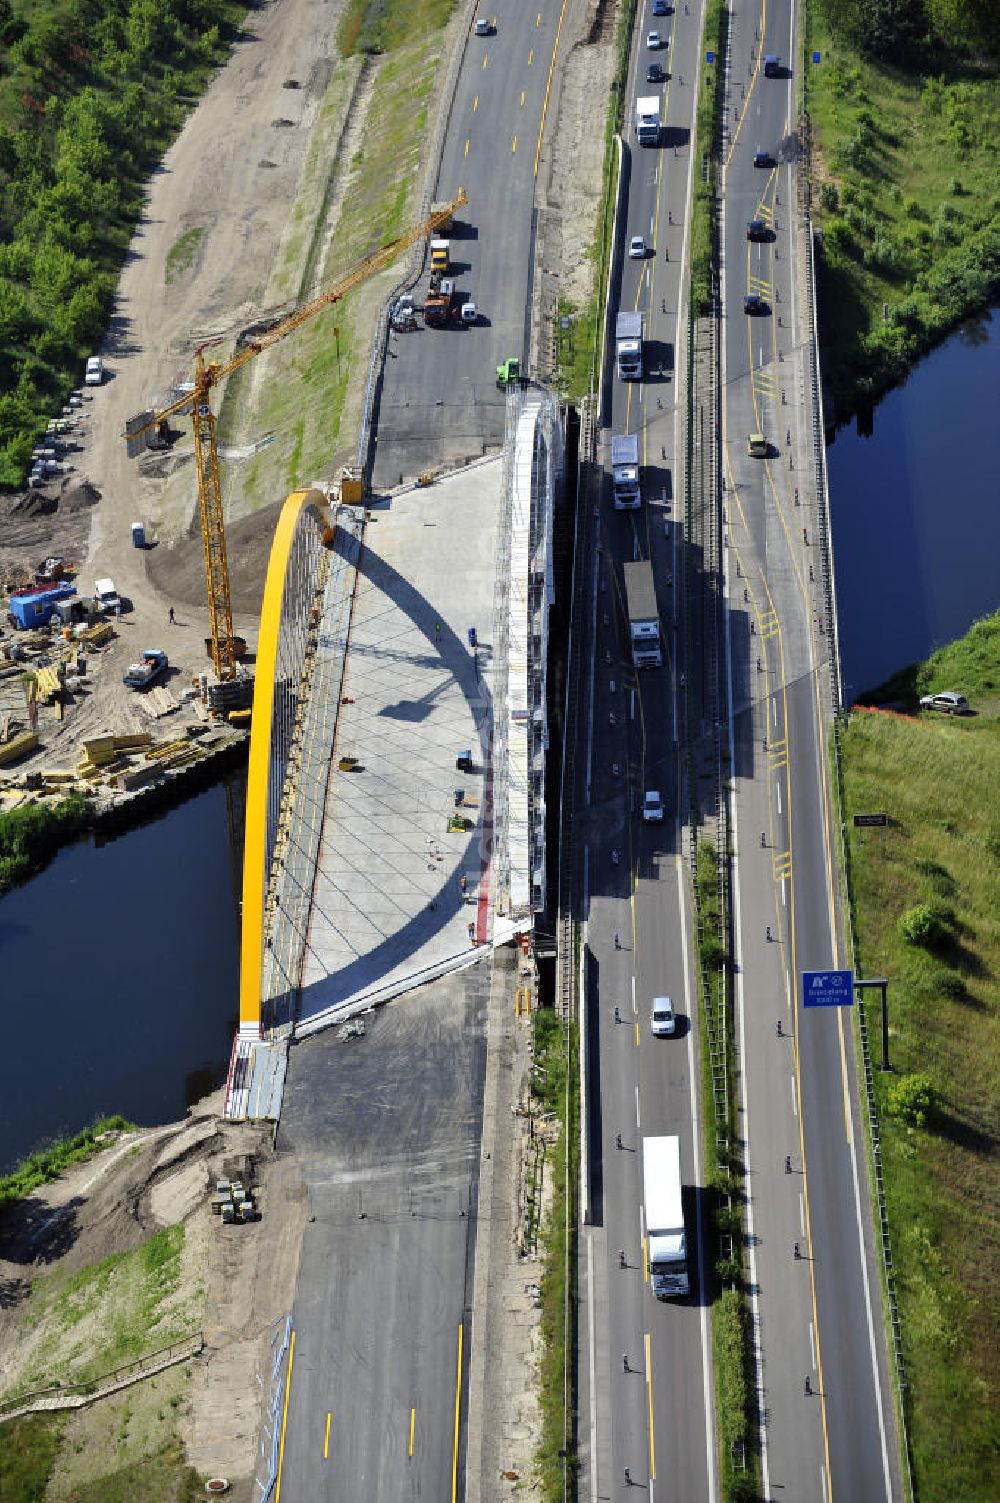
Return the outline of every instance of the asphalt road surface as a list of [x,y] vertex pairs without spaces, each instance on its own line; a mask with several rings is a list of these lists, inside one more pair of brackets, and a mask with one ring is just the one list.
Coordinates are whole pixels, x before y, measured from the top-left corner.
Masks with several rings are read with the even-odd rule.
[[[586,518],[582,557],[592,561],[592,635],[583,648],[593,666],[589,746],[578,803],[586,809],[589,969],[587,991],[589,1220],[582,1260],[586,1293],[580,1438],[589,1463],[589,1496],[623,1500],[631,1492],[624,1473],[653,1497],[715,1498],[717,1489],[702,1226],[697,1055],[687,877],[680,860],[680,639],[683,624],[677,592],[682,542],[674,484],[680,294],[686,283],[687,208],[690,190],[690,133],[696,96],[701,7],[653,18],[648,4],[639,12],[627,100],[625,246],[633,235],[645,236],[647,255],[620,265],[612,295],[618,308],[644,313],[646,379],[639,384],[612,380],[602,434],[606,461],[611,433],[639,434],[645,504],[640,512],[615,512],[608,477],[599,516]],[[681,1141],[691,1293],[687,1300],[657,1301],[645,1274],[641,1139],[675,1133]],[[621,564],[636,557],[652,560],[666,649],[665,667],[636,674],[630,664]],[[658,146],[639,147],[632,126],[637,96],[660,95],[666,124]],[[651,998],[671,994],[680,1021],[674,1038],[652,1038],[649,1020]],[[668,811],[662,823],[643,823],[639,810],[646,789],[659,790]],[[669,76],[661,85],[646,82],[647,65],[655,59]],[[645,33],[655,25],[665,45],[650,52]]]
[[[844,964],[838,942],[834,848],[825,747],[829,710],[829,638],[822,632],[821,559],[811,505],[812,432],[807,401],[809,320],[793,255],[794,80],[791,0],[767,8],[767,31],[761,38],[756,10],[734,16],[729,65],[727,162],[724,180],[723,421],[730,550],[728,583],[733,747],[737,783],[736,963],[743,1071],[741,1087],[752,1217],[750,1252],[761,1389],[764,1495],[871,1503],[900,1496],[877,1271],[874,1261],[850,1024],[835,1009],[803,1009],[799,975]],[[746,436],[759,431],[769,441],[768,459],[749,457]],[[764,77],[763,54],[780,55],[778,77]],[[763,220],[762,239],[748,240],[748,220]],[[745,295],[761,298],[760,311],[744,313]]]
[[[450,236],[457,305],[471,297],[479,311],[479,323],[391,334],[377,419],[378,438],[374,486],[387,488],[424,471],[499,445],[503,439],[505,395],[496,385],[496,366],[511,355],[526,361],[529,339],[535,170],[562,7],[561,0],[532,0],[531,5],[513,4],[499,11],[497,31],[488,37],[469,36],[443,149],[436,198],[450,200],[461,185],[470,196]],[[420,302],[427,290],[427,267],[413,298]]]
[[340,1043],[332,1030],[293,1048],[278,1141],[278,1151],[294,1151],[309,1188],[310,1206],[292,1320],[295,1336],[281,1482],[282,1499],[339,1499],[354,1495],[390,1500],[453,1497],[453,1478],[463,1476],[465,1406],[485,1048],[486,964],[421,990],[369,1017],[366,1038]]

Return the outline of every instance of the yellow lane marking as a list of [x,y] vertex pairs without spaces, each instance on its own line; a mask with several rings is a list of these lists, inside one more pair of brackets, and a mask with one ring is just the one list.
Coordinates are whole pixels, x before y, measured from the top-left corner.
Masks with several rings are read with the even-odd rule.
[[523,107],[525,102],[525,92],[523,89],[520,94],[520,107],[524,108]]
[[540,27],[541,17],[541,13],[536,13],[536,28]]
[[644,1236],[642,1242],[643,1272],[644,1282],[649,1283],[648,1249],[648,1238]]
[[467,138],[465,144],[464,152],[464,156],[467,157],[469,153],[470,143],[470,138]]
[[512,138],[512,143],[511,147],[512,153],[516,153],[517,145],[517,138],[516,133]]
[[482,66],[483,70],[485,71],[488,65],[488,54],[484,54]]
[[323,1452],[324,1460],[328,1460],[329,1450],[329,1444],[331,1424],[331,1412],[327,1412],[326,1421]]
[[408,1449],[408,1455],[412,1458],[414,1450],[415,1414],[415,1408],[411,1406],[410,1417]]
[[567,0],[562,0],[562,4],[554,40],[544,96],[534,163],[534,176],[537,177],[541,146],[553,73],[562,26],[567,6]]
[[647,1331],[645,1335],[645,1357],[648,1403],[649,1433],[649,1468],[651,1481],[656,1481],[655,1448],[653,1398],[651,1343],[650,1335]]
[[460,1322],[458,1329],[456,1381],[454,1408],[454,1423],[451,1496],[452,1503],[457,1503],[458,1456],[459,1452],[460,1418],[461,1385],[462,1379],[463,1326]]
[[275,1503],[280,1503],[281,1482],[288,1410],[296,1337],[296,1333],[293,1329],[291,1336],[288,1365],[286,1380],[279,1447],[278,1470],[275,1497]]
[[528,66],[531,66],[533,62],[533,49],[529,51],[528,58]]
[[640,1026],[637,1020],[635,1024],[635,1043],[636,1047],[640,1047],[641,1035]]
[[473,110],[474,113],[478,111],[479,98],[478,94],[474,97]]

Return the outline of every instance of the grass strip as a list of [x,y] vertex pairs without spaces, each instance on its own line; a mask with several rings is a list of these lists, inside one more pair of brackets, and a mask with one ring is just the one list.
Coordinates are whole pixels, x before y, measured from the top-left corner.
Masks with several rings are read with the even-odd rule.
[[120,1115],[114,1115],[97,1119],[94,1123],[72,1136],[55,1140],[34,1152],[13,1170],[0,1178],[0,1211],[29,1195],[40,1186],[56,1179],[72,1164],[85,1161],[108,1146],[107,1135],[134,1130],[136,1126]]
[[534,1073],[532,1089],[541,1106],[559,1120],[559,1136],[548,1157],[551,1198],[542,1226],[541,1323],[541,1348],[538,1386],[542,1434],[535,1460],[542,1503],[558,1503],[575,1493],[578,1465],[574,1420],[576,1392],[575,1369],[576,1213],[579,1173],[579,1139],[578,1034],[575,1024],[564,1024],[551,1009],[543,1008],[534,1014]]
[[703,62],[701,67],[693,146],[695,166],[691,234],[691,308],[694,319],[708,315],[713,310],[717,275],[717,219],[718,125],[721,115],[724,85],[722,62],[728,19],[727,0],[707,0],[702,54],[714,51],[716,63]]
[[[871,697],[914,706],[920,693],[959,687],[977,712],[964,719],[873,710],[852,713],[840,737],[848,890],[858,973],[888,977],[891,1074],[874,1071],[883,1173],[907,1383],[904,1395],[916,1492],[922,1503],[985,1503],[994,1496],[1000,1446],[992,1397],[1000,1385],[1000,1129],[1000,1014],[993,980],[1000,966],[1000,614],[976,623],[965,637],[899,673]],[[852,813],[873,808],[889,815],[885,829],[853,829]],[[879,1000],[864,998],[870,1039],[880,1037]]]
[[[756,1418],[745,1259],[742,1162],[736,1147],[734,1084],[736,1078],[725,920],[719,882],[719,854],[711,842],[700,839],[697,846],[695,889],[698,970],[701,1004],[699,1008],[702,1113],[704,1128],[704,1176],[711,1219],[711,1234],[719,1239],[711,1265],[712,1288],[701,1292],[712,1303],[713,1367],[720,1452],[720,1492],[726,1503],[749,1503],[760,1491],[759,1462],[755,1440]],[[717,1116],[711,1046],[722,1028],[728,1066],[724,1121]]]
[[51,1416],[28,1415],[0,1426],[0,1452],[2,1459],[0,1466],[0,1503],[42,1503],[58,1454],[62,1431],[61,1422]]

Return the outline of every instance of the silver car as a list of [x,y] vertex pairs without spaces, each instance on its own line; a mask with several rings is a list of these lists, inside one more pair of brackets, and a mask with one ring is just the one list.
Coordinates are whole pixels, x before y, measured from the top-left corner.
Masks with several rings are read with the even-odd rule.
[[954,691],[943,691],[938,693],[922,696],[919,702],[921,708],[934,710],[955,715],[965,714],[969,712],[969,706],[966,697]]

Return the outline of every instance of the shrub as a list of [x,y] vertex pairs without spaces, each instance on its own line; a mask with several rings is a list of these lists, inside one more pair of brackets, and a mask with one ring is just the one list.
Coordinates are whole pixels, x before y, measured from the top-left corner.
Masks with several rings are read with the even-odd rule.
[[933,904],[926,903],[915,906],[902,915],[898,922],[898,930],[901,936],[907,943],[926,949],[933,949],[942,943],[947,933],[940,911]]
[[830,213],[838,212],[840,204],[840,197],[836,183],[828,181],[822,184],[819,193],[819,199],[822,209]]
[[898,1076],[889,1083],[887,1104],[890,1115],[915,1127],[922,1128],[932,1121],[939,1109],[939,1095],[930,1077],[922,1072]]

